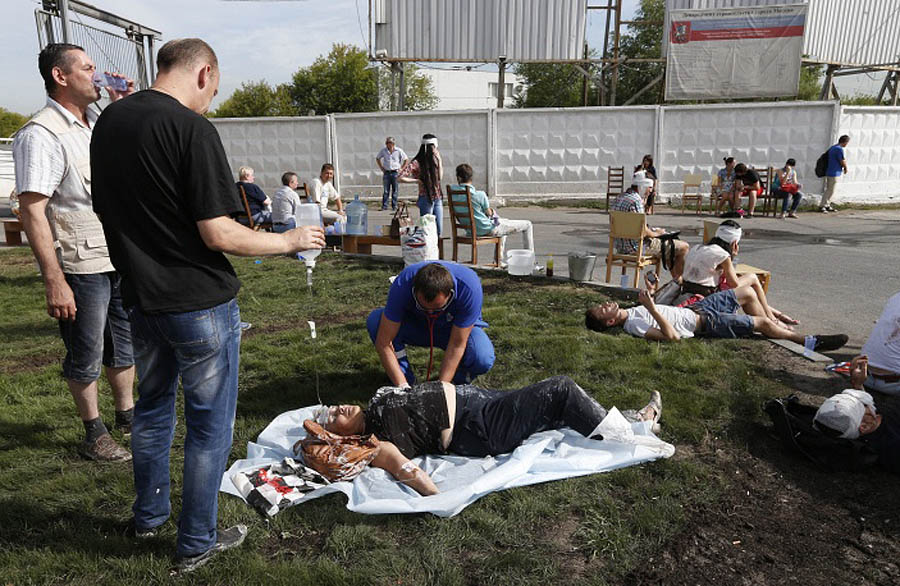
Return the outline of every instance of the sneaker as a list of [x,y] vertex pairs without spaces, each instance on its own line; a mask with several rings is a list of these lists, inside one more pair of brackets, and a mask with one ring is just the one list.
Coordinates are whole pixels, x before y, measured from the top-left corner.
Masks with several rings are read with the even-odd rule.
[[243,331],[249,330],[252,327],[252,323],[243,321],[241,321],[240,324],[240,329]]
[[819,335],[815,336],[816,341],[815,342],[814,350],[818,352],[835,350],[840,348],[848,342],[848,336],[844,334],[837,334],[833,335]]
[[176,571],[179,573],[186,573],[191,572],[204,565],[208,562],[218,553],[239,546],[244,540],[248,532],[247,525],[239,524],[224,530],[218,531],[217,542],[208,550],[200,554],[193,556],[176,557]]
[[386,211],[388,209],[386,205],[383,205],[380,209],[380,211]]
[[786,217],[789,218],[795,219],[799,217],[793,212],[789,212]]
[[129,524],[126,530],[126,536],[134,539],[141,540],[149,539],[157,536],[160,530],[160,526],[154,527],[147,529],[139,529],[136,527],[134,517],[129,522]]
[[114,462],[115,461],[129,461],[133,458],[130,452],[115,442],[109,433],[105,433],[92,443],[83,442],[78,451],[80,455],[89,460]]
[[832,206],[833,205],[828,204],[825,208],[828,212],[837,212],[837,209]]
[[641,409],[638,413],[642,420],[647,421],[652,421],[651,430],[654,433],[659,433],[661,428],[658,422],[661,416],[662,409],[661,402],[661,394],[657,391],[652,391],[650,401],[646,406]]
[[829,213],[830,209],[829,211],[828,207],[820,207],[819,210],[820,213]]

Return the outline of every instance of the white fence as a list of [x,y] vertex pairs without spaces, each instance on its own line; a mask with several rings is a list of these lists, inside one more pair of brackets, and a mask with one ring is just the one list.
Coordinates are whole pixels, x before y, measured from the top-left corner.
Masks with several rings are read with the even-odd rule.
[[[837,186],[836,201],[887,202],[900,196],[900,107],[843,107],[834,102],[776,102],[685,106],[651,106],[606,108],[518,109],[349,114],[291,118],[214,119],[233,169],[246,164],[255,169],[258,183],[268,192],[278,188],[283,171],[296,171],[305,182],[316,176],[322,163],[332,161],[337,169],[335,183],[347,200],[357,193],[370,198],[381,198],[381,177],[374,160],[386,137],[392,135],[411,158],[417,152],[421,135],[428,132],[438,135],[445,168],[443,183],[453,182],[454,166],[466,161],[475,168],[475,184],[486,187],[489,194],[513,199],[596,198],[606,192],[606,176],[609,166],[624,166],[628,172],[647,153],[653,154],[659,172],[663,197],[680,194],[683,175],[699,172],[707,185],[726,155],[756,167],[781,166],[788,157],[796,158],[804,193],[820,195],[824,183],[813,174],[816,158],[843,134],[852,136],[846,155],[850,172]],[[401,186],[403,196],[415,196],[414,185]]]

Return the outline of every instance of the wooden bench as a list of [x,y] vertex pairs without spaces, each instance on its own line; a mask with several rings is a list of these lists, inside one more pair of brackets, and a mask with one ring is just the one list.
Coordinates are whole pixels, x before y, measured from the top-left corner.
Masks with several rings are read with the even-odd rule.
[[[400,246],[400,239],[387,236],[369,235],[359,236],[343,235],[342,240],[342,245],[343,251],[349,253],[372,254],[372,245],[391,246]],[[438,242],[439,258],[444,260],[444,242],[450,237],[441,237]]]
[[5,235],[5,241],[8,246],[19,246],[23,245],[21,233],[24,231],[22,224],[17,218],[2,218]]

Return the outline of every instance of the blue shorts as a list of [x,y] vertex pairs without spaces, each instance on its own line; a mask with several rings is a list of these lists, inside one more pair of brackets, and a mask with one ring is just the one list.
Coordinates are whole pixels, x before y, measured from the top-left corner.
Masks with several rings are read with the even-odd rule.
[[706,326],[702,333],[703,336],[717,338],[733,338],[748,337],[754,333],[754,321],[752,316],[746,315],[738,315],[737,312],[740,308],[734,290],[726,290],[711,295],[692,305],[691,309],[706,317]]
[[116,368],[130,367],[134,364],[130,322],[122,304],[119,275],[114,272],[91,274],[65,274],[66,280],[73,292],[76,308],[76,319],[72,321],[59,320],[59,329],[67,351],[63,363],[63,375],[66,379],[81,383],[92,383],[100,377],[101,365]]

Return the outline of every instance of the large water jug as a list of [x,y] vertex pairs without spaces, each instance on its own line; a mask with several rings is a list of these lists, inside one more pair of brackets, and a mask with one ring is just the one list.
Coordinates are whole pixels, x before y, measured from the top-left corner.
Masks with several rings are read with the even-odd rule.
[[361,236],[367,234],[367,217],[368,209],[365,203],[359,200],[359,194],[357,194],[352,202],[346,206],[347,211],[346,234],[349,235]]
[[[297,207],[296,216],[295,215],[297,227],[306,226],[322,226],[321,208],[318,204],[310,203],[302,203]],[[298,257],[305,261],[314,261],[319,255],[322,249],[312,249],[303,251],[298,254]]]

